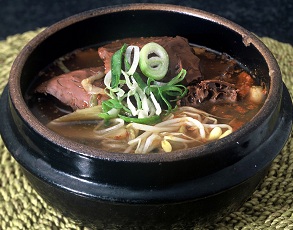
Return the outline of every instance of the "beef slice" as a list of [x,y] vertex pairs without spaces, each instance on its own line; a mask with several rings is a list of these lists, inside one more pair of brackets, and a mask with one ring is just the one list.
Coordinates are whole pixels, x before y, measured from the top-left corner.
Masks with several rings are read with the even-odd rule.
[[[99,67],[95,68],[88,68],[74,71],[57,76],[50,79],[42,83],[36,88],[36,92],[39,93],[49,94],[53,96],[66,105],[71,107],[73,110],[86,108],[89,107],[89,103],[91,96],[83,87],[81,83],[83,79],[85,79],[93,75],[99,71],[104,71],[104,67]],[[105,88],[103,78],[100,80],[96,80],[93,84],[99,87]],[[104,99],[105,95],[96,95],[98,103]]]

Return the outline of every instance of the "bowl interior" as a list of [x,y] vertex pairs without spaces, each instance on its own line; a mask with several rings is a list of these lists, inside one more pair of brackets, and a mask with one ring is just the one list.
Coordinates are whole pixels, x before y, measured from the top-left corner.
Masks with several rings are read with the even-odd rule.
[[[276,62],[268,50],[254,35],[237,25],[218,16],[198,10],[175,6],[155,4],[136,4],[105,8],[90,11],[73,16],[55,24],[41,33],[25,47],[16,60],[13,66],[9,83],[10,95],[18,111],[29,126],[46,139],[50,140],[60,146],[64,146],[78,153],[106,158],[110,156],[102,152],[99,156],[96,149],[82,147],[78,144],[61,137],[44,127],[31,113],[24,102],[23,97],[32,79],[41,70],[56,59],[76,49],[99,44],[104,44],[119,39],[130,37],[173,36],[179,35],[187,38],[190,43],[210,48],[219,52],[226,53],[240,62],[249,69],[255,72],[255,75],[265,83],[269,89],[269,94],[264,106],[266,111],[273,111],[276,103],[280,98],[281,84],[280,73]],[[171,161],[175,159],[212,154],[222,148],[226,148],[227,144],[234,142],[260,122],[266,118],[267,114],[261,111],[255,119],[236,132],[221,140],[189,150],[162,156],[160,154],[149,156],[110,153],[118,159],[125,160]]]

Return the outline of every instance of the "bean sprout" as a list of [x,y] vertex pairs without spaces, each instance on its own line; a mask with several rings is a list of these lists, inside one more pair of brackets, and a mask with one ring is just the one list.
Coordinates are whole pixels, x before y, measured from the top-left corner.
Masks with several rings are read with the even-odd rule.
[[128,153],[132,152],[136,153],[145,154],[151,152],[155,149],[159,151],[169,152],[183,147],[184,148],[204,143],[222,138],[233,132],[232,127],[227,124],[218,124],[216,118],[209,114],[199,110],[189,107],[179,107],[181,108],[168,115],[161,122],[154,125],[150,125],[137,123],[130,123],[125,126],[122,119],[112,119],[110,127],[100,130],[103,124],[102,122],[94,131],[100,135],[108,135],[108,133],[117,132],[124,127],[128,135],[128,140],[126,140],[128,147],[124,148],[124,152]]
[[94,132],[98,135],[104,135],[110,132],[113,132],[118,130],[118,129],[123,127],[124,125],[124,120],[119,118],[115,118],[110,121],[114,123],[114,125],[104,129],[100,129],[100,127],[104,125],[105,122],[103,121],[99,122],[101,123],[95,127]]

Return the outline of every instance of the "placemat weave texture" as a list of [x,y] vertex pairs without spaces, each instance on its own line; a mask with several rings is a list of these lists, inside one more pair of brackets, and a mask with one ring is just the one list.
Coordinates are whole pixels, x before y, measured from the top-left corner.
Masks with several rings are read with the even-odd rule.
[[[272,166],[266,178],[253,195],[239,210],[231,214],[221,221],[211,226],[207,226],[206,229],[293,229],[293,136],[291,131],[291,137],[282,151],[274,161]],[[33,189],[23,175],[15,160],[11,157],[0,138],[0,229],[6,230],[15,229],[37,229],[84,230],[88,228],[76,225],[72,220],[62,216],[59,212],[48,206],[38,194]],[[42,30],[37,30],[11,36],[0,42],[0,94],[6,84],[12,63],[15,58],[23,46],[32,38]],[[283,79],[289,90],[292,97],[293,94],[293,47],[289,44],[284,44],[269,38],[260,38],[269,48],[276,58],[279,64],[283,75]]]

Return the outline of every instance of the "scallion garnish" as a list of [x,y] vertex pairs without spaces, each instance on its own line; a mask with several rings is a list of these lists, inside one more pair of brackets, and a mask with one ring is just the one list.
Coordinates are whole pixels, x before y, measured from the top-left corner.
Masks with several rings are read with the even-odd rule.
[[[102,103],[103,112],[98,115],[107,120],[114,118],[119,117],[126,122],[132,122],[145,124],[158,122],[163,111],[169,113],[173,109],[171,102],[179,99],[186,94],[187,88],[180,83],[184,78],[186,74],[186,70],[182,69],[178,75],[166,83],[158,81],[164,78],[168,70],[169,60],[168,54],[163,47],[156,43],[151,42],[145,45],[139,52],[139,46],[128,46],[125,44],[112,56],[111,63],[111,70],[105,75],[104,82],[106,86],[105,91],[110,98]],[[147,79],[145,82],[137,71],[138,65],[141,71]],[[149,54],[155,54],[156,56],[149,57]],[[122,68],[122,63],[124,63],[124,71]]]
[[112,76],[111,81],[111,87],[114,88],[118,87],[119,82],[121,73],[122,61],[122,56],[124,53],[127,47],[127,44],[124,44],[121,48],[121,49],[115,52],[112,57],[111,62],[111,72]]
[[164,78],[168,70],[169,64],[169,58],[168,54],[164,48],[160,45],[156,43],[152,42],[143,46],[140,52],[139,59],[139,66],[141,70],[144,75],[155,80],[160,80]]

